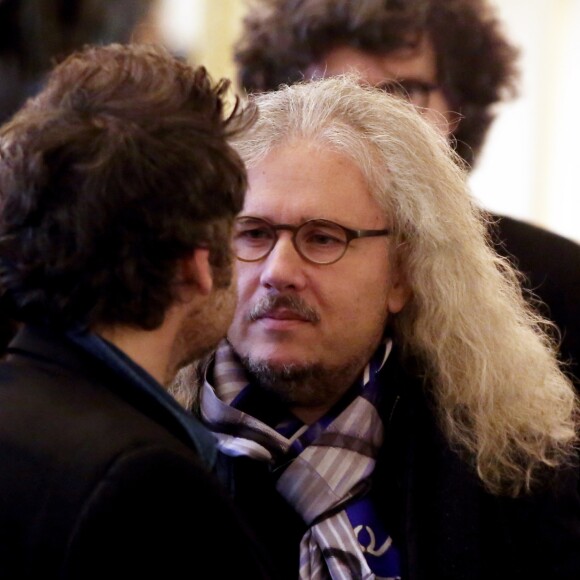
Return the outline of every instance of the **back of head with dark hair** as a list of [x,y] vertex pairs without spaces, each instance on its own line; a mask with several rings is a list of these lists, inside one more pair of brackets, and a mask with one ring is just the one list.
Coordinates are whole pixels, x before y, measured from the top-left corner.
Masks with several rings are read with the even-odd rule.
[[50,323],[54,325],[131,325],[148,329],[158,327],[174,298],[173,284],[177,260],[190,254],[195,247],[210,247],[210,260],[217,275],[230,268],[229,233],[233,217],[242,207],[247,178],[242,162],[227,142],[230,136],[249,122],[249,112],[236,110],[226,119],[223,111],[227,81],[213,86],[204,68],[194,70],[157,47],[114,45],[88,49],[70,57],[53,71],[43,92],[24,107],[0,132],[0,284],[4,289],[3,300],[20,320]]
[[488,0],[254,0],[246,17],[235,55],[239,68],[240,84],[250,92],[274,91],[281,84],[291,84],[302,79],[308,66],[319,61],[332,48],[344,45],[375,53],[386,53],[418,42],[423,34],[427,34],[435,49],[439,77],[451,106],[462,118],[454,134],[458,154],[471,166],[482,146],[488,129],[494,117],[493,105],[513,94],[517,75],[515,67],[516,51],[506,38]]

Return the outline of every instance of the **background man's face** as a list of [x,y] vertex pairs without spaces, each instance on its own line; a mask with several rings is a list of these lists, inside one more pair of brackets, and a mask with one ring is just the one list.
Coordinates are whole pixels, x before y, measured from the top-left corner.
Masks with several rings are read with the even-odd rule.
[[[332,265],[318,265],[307,262],[295,251],[289,231],[280,231],[277,244],[265,259],[253,263],[238,262],[238,305],[229,334],[230,341],[240,356],[268,364],[276,370],[288,364],[304,369],[314,364],[327,369],[353,368],[360,372],[381,340],[388,312],[398,312],[403,306],[406,298],[390,260],[390,237],[379,237],[354,240],[343,257]],[[361,172],[350,159],[319,144],[295,141],[274,151],[249,172],[250,186],[241,215],[259,217],[271,222],[298,225],[309,219],[324,218],[354,229],[382,229],[388,225],[383,211],[371,194]],[[251,320],[250,312],[265,296],[296,296],[315,313],[316,321],[297,314],[290,307],[276,308],[257,320]]]
[[[360,75],[363,80],[369,84],[375,86],[388,81],[418,81],[430,84],[438,84],[438,77],[435,52],[430,42],[425,38],[417,47],[400,49],[386,54],[368,52],[348,46],[339,46],[329,51],[319,62],[312,65],[306,70],[306,76],[312,78],[328,77],[346,73],[354,73]],[[429,93],[425,107],[422,112],[426,119],[436,126],[447,136],[452,133],[455,117],[450,110],[450,104],[440,88]]]

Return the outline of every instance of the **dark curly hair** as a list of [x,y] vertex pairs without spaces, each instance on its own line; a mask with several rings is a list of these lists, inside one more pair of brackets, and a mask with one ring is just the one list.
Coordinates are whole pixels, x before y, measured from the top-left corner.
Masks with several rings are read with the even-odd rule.
[[439,80],[452,107],[462,117],[454,134],[457,152],[471,167],[484,142],[486,133],[494,117],[493,105],[515,94],[517,51],[507,40],[493,11],[487,0],[255,0],[244,20],[242,36],[236,47],[235,58],[239,68],[239,83],[250,92],[274,91],[281,84],[291,84],[302,79],[308,66],[319,61],[334,47],[346,45],[374,53],[386,53],[418,41],[426,33],[435,47]]
[[61,326],[129,325],[151,330],[159,326],[175,297],[173,285],[177,260],[190,254],[195,247],[208,247],[217,284],[227,284],[231,267],[229,236],[234,217],[242,208],[247,179],[242,161],[228,143],[229,138],[246,127],[254,118],[251,109],[240,110],[236,105],[227,119],[224,113],[227,80],[213,85],[204,68],[193,69],[161,49],[142,45],[89,48],[68,58],[52,72],[44,91],[26,105],[0,132],[0,283],[3,303],[17,319]]

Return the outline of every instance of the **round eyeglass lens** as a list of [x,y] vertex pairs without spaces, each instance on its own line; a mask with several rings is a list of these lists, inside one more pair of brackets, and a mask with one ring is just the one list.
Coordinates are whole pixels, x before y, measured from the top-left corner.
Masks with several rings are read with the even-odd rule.
[[299,251],[304,257],[313,262],[321,264],[325,264],[335,262],[343,256],[346,250],[348,243],[346,232],[341,227],[336,224],[322,220],[314,220],[305,223],[300,227],[296,233],[295,243]]
[[258,260],[265,256],[271,249],[275,243],[276,239],[276,234],[272,227],[266,222],[262,220],[249,218],[241,218],[235,221],[233,239],[233,250],[238,259],[245,261],[251,261]]

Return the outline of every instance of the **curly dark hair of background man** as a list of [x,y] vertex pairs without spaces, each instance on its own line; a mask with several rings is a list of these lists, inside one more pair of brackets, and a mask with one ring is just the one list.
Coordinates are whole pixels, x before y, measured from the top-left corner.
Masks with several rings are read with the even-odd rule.
[[336,46],[346,45],[374,53],[385,53],[417,42],[421,35],[427,34],[435,49],[439,79],[453,108],[462,118],[454,135],[457,151],[470,167],[480,150],[487,131],[494,117],[493,105],[514,94],[517,76],[515,62],[518,53],[506,38],[496,17],[487,0],[255,0],[245,20],[241,38],[236,48],[236,57],[241,85],[250,92],[272,91],[283,83],[291,84],[301,79],[306,68]]
[[204,68],[192,69],[159,48],[113,45],[103,48],[91,48],[71,56],[53,71],[43,92],[32,100],[0,131],[0,283],[4,289],[3,299],[16,319],[61,325],[127,324],[151,330],[159,325],[173,299],[176,262],[197,247],[208,247],[216,285],[228,284],[231,271],[229,236],[233,219],[242,207],[246,184],[245,167],[228,143],[229,137],[252,121],[251,111],[236,109],[226,118],[224,111],[227,81],[213,85]]

